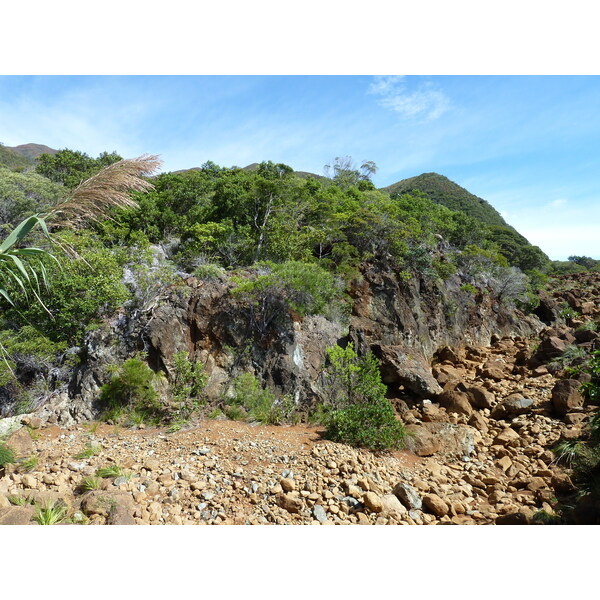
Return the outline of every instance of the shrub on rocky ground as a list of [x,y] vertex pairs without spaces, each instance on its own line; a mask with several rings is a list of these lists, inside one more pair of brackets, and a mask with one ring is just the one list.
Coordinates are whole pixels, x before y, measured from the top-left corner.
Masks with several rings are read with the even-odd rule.
[[132,358],[124,362],[121,366],[116,368],[110,382],[102,386],[99,400],[107,407],[104,416],[104,420],[120,421],[126,417],[134,421],[149,422],[157,423],[164,415],[164,410],[159,401],[159,396],[154,386],[156,375],[141,358]]
[[296,406],[292,398],[286,397],[278,398],[272,391],[262,388],[259,381],[252,375],[248,373],[244,373],[235,379],[233,383],[234,395],[225,411],[228,417],[234,420],[239,420],[245,417],[251,421],[256,421],[267,424],[278,424],[295,421]]
[[0,442],[0,468],[3,468],[7,464],[13,463],[15,460],[15,456],[13,450],[6,444]]
[[328,387],[329,405],[333,410],[322,412],[322,419],[327,428],[325,436],[330,440],[375,450],[385,450],[398,449],[404,445],[406,433],[402,424],[396,417],[392,405],[385,397],[386,387],[381,380],[381,376],[376,358],[370,353],[359,358],[351,343],[345,349],[338,346],[328,349],[329,364],[324,373],[324,381]]

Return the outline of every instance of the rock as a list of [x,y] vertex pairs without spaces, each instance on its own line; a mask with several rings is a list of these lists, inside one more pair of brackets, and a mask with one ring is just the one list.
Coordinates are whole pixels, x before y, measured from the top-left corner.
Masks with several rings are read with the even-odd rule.
[[35,476],[34,476],[30,474],[24,474],[22,477],[21,482],[24,488],[32,489],[36,489],[38,487],[39,483]]
[[564,352],[567,346],[567,343],[559,338],[554,336],[550,336],[542,339],[539,347],[535,354],[531,358],[527,365],[533,368],[537,367],[541,364],[559,356]]
[[381,502],[383,507],[382,513],[389,516],[394,516],[399,517],[408,513],[407,509],[394,494],[386,494],[381,498]]
[[285,494],[281,493],[276,496],[276,501],[279,506],[285,510],[291,513],[299,513],[303,506],[302,500],[290,494]]
[[133,515],[134,510],[133,505],[127,502],[119,501],[110,513],[107,524],[112,525],[134,525],[137,524]]
[[419,456],[430,456],[435,453],[451,454],[461,456],[468,456],[474,451],[476,438],[481,434],[471,426],[461,424],[443,423],[423,423],[419,425],[410,425],[405,428],[412,434],[407,441],[407,448]]
[[595,498],[590,495],[579,498],[575,505],[572,513],[575,524],[580,525],[596,525],[600,524],[600,502],[597,497]]
[[564,473],[557,473],[552,476],[551,481],[551,487],[558,493],[569,494],[575,491],[575,487],[571,479],[568,474]]
[[26,429],[22,427],[10,435],[6,441],[6,444],[11,447],[17,458],[24,458],[30,456],[34,451],[33,442],[29,434]]
[[406,428],[412,435],[407,441],[407,445],[411,451],[418,455],[423,457],[427,456],[431,456],[441,450],[442,444],[442,440],[433,432],[426,428],[424,424],[420,426],[414,426],[412,425]]
[[368,510],[372,512],[379,513],[383,511],[383,503],[381,497],[377,494],[373,492],[368,492],[364,494],[362,501],[364,505]]
[[412,510],[421,510],[422,506],[422,500],[416,489],[404,482],[398,482],[393,490],[393,494],[400,500],[407,509]]
[[453,382],[447,385],[442,394],[438,398],[440,405],[444,407],[447,411],[470,416],[473,411],[468,395],[455,387],[457,385]]
[[497,420],[501,420],[526,413],[530,411],[534,404],[533,400],[525,397],[518,393],[513,393],[498,403],[491,412],[491,418]]
[[469,419],[468,424],[476,429],[485,435],[489,429],[487,420],[482,416],[480,412],[474,411]]
[[81,502],[81,509],[87,516],[96,515],[105,517],[109,517],[114,513],[122,514],[125,510],[132,514],[134,510],[133,499],[128,493],[117,491],[93,490],[84,495]]
[[530,520],[526,513],[522,512],[514,512],[509,514],[499,515],[495,521],[496,525],[530,525]]
[[482,387],[477,385],[469,385],[465,387],[465,391],[473,407],[480,409],[488,409],[492,407],[495,401],[495,397],[494,394]]
[[581,315],[590,315],[595,313],[596,307],[597,306],[595,302],[591,301],[587,301],[582,303],[579,310],[580,310]]
[[428,362],[423,355],[413,349],[409,349],[399,346],[383,346],[375,343],[371,348],[376,357],[380,360],[380,369],[383,382],[389,385],[402,385],[406,387],[419,397],[428,398],[439,395],[443,390],[433,376]]
[[43,421],[38,417],[31,415],[25,415],[21,420],[22,424],[29,427],[33,429],[40,429],[43,425]]
[[319,504],[315,504],[312,509],[312,513],[315,519],[320,522],[323,523],[327,521],[327,515],[323,507]]
[[518,446],[520,443],[520,437],[518,433],[511,427],[506,428],[496,436],[493,443],[498,445],[505,446]]
[[503,456],[503,457],[496,461],[499,467],[506,473],[513,464],[511,459],[507,456]]
[[506,373],[507,365],[499,361],[488,361],[477,370],[479,376],[488,379],[492,379],[496,381],[503,381],[506,377]]
[[279,483],[284,492],[291,492],[295,490],[295,482],[293,479],[289,478],[282,478]]
[[369,519],[365,513],[361,512],[357,512],[356,515],[358,522],[359,525],[369,525],[371,524]]
[[553,388],[551,394],[551,398],[552,404],[559,416],[563,417],[572,409],[584,406],[584,398],[579,390],[581,385],[578,380],[565,379],[557,382]]
[[438,517],[442,517],[448,514],[450,509],[447,503],[441,498],[435,494],[429,494],[424,496],[423,501],[423,506],[432,513]]
[[4,508],[0,508],[0,525],[24,525],[33,524],[33,518],[35,514],[35,508],[30,505],[26,506],[12,506]]
[[20,428],[22,424],[21,421],[23,416],[17,415],[12,417],[0,418],[0,439],[4,441],[12,433]]

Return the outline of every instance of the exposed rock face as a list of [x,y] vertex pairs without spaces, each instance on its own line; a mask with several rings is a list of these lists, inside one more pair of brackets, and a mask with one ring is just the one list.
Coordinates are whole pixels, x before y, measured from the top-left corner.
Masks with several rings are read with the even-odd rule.
[[530,335],[540,330],[542,325],[537,318],[525,316],[520,312],[497,303],[488,295],[475,298],[459,288],[463,282],[455,275],[443,284],[437,284],[432,278],[403,280],[390,271],[382,271],[371,267],[364,270],[364,280],[353,289],[354,302],[350,325],[350,336],[362,344],[403,347],[409,349],[408,354],[419,352],[429,360],[438,349],[445,346],[488,345],[493,335]]
[[[151,368],[169,375],[175,353],[183,351],[193,360],[202,362],[209,377],[206,392],[211,400],[226,395],[232,377],[249,371],[279,394],[288,394],[298,403],[310,403],[324,397],[320,373],[326,358],[326,348],[351,340],[359,352],[373,351],[380,360],[383,379],[392,392],[401,388],[416,397],[433,399],[443,391],[431,372],[430,360],[439,347],[488,344],[494,335],[529,335],[542,328],[541,322],[495,302],[488,295],[473,301],[472,295],[460,289],[460,280],[456,276],[443,285],[430,280],[403,280],[391,272],[365,267],[363,281],[352,290],[353,305],[349,323],[342,324],[317,315],[301,318],[286,309],[275,314],[269,325],[260,329],[243,302],[230,293],[235,284],[227,280],[199,281],[191,277],[182,285],[169,289],[145,312],[124,310],[88,337],[81,366],[76,369],[68,393],[58,394],[49,409],[58,415],[58,423],[67,424],[93,418],[98,412],[99,388],[110,379],[109,365],[119,364],[139,351],[146,351]],[[491,402],[480,395],[469,394],[469,402],[475,406],[489,406]],[[459,370],[445,379],[461,378]]]

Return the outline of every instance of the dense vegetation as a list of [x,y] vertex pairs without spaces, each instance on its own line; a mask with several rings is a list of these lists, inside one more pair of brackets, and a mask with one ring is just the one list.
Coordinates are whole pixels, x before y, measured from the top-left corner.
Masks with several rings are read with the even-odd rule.
[[15,171],[22,171],[27,168],[32,166],[32,161],[0,143],[0,165]]
[[[368,160],[357,168],[348,157],[335,159],[327,177],[298,176],[288,165],[264,162],[247,169],[225,168],[208,161],[199,169],[153,177],[153,190],[131,194],[137,205],[122,203],[107,215],[93,219],[85,228],[66,226],[68,219],[52,223],[52,242],[41,233],[31,239],[49,255],[36,256],[35,268],[49,283],[40,302],[29,302],[25,287],[9,276],[1,286],[14,305],[4,302],[1,339],[6,356],[1,370],[0,409],[28,399],[23,385],[41,381],[46,387],[60,383],[56,368],[73,360],[87,333],[120,305],[146,306],[164,286],[176,283],[187,273],[202,279],[228,277],[236,284],[232,293],[245,305],[256,336],[263,335],[291,310],[300,315],[321,314],[340,320],[349,310],[347,291],[366,263],[395,272],[401,279],[426,278],[439,283],[455,275],[466,290],[491,294],[496,300],[531,308],[535,305],[533,290],[543,282],[548,258],[504,222],[483,200],[472,203],[458,197],[451,185],[443,189],[445,196],[430,197],[426,191],[376,190],[370,179],[378,167]],[[44,212],[81,187],[81,182],[119,163],[119,155],[105,152],[94,158],[71,149],[37,157],[36,172],[19,173],[0,167],[0,219],[9,230],[29,215]],[[377,449],[400,446],[404,433],[385,397],[373,357],[347,356],[344,362],[354,378],[348,392],[324,409],[331,438]],[[102,399],[111,417],[163,418],[154,393],[143,382],[149,378],[144,362],[137,358],[116,367],[113,377],[103,390]],[[234,398],[218,408],[222,411],[273,423],[293,417],[289,399],[277,398],[247,378],[233,382]],[[179,357],[182,375],[170,382],[177,424],[190,416],[193,407],[202,406],[202,373]],[[330,375],[342,355],[332,352],[325,368]]]
[[596,272],[600,271],[600,261],[586,256],[577,256],[569,256],[567,261],[551,261],[550,270],[553,275],[562,275],[574,273],[592,272]]
[[507,224],[499,213],[486,201],[472,194],[465,189],[443,176],[436,173],[427,173],[401,181],[382,189],[393,198],[408,194],[422,193],[430,200],[455,211],[459,211],[474,218],[477,222],[487,225],[487,237],[498,246],[500,253],[508,260],[510,264],[518,267],[524,271],[547,268],[549,259],[537,246],[533,246],[512,227]]

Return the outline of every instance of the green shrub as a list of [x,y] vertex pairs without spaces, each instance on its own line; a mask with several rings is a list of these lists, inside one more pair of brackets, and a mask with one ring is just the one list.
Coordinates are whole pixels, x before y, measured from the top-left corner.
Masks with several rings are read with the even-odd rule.
[[79,490],[83,492],[99,489],[102,487],[102,482],[100,477],[88,476],[84,477],[79,485]]
[[456,273],[456,267],[452,262],[442,261],[438,259],[434,259],[432,262],[432,267],[435,272],[439,278],[445,281],[446,280]]
[[0,443],[0,468],[2,468],[8,464],[14,463],[16,459],[14,452],[8,445],[4,443]]
[[233,396],[231,400],[231,405],[226,412],[228,417],[238,421],[246,411],[248,420],[274,424],[273,423],[277,422],[276,396],[270,390],[262,388],[259,381],[250,373],[244,373],[236,378],[233,383]]
[[79,345],[85,332],[98,322],[101,316],[111,312],[130,298],[130,293],[122,281],[124,257],[115,251],[104,247],[89,233],[62,232],[54,237],[66,248],[71,248],[70,253],[76,252],[79,258],[57,253],[60,265],[50,259],[44,261],[50,284],[44,294],[43,301],[47,310],[38,302],[27,302],[22,292],[17,289],[10,290],[10,294],[20,308],[20,312],[10,311],[11,318],[20,325],[31,324],[42,334],[54,342],[66,342],[70,345]]
[[57,343],[52,341],[32,325],[24,325],[17,330],[7,329],[0,330],[0,345],[7,360],[0,360],[0,385],[5,385],[14,380],[14,374],[18,369],[19,363],[27,363],[27,371],[47,371],[54,363],[58,362],[58,358],[66,349],[66,343]]
[[385,398],[386,386],[382,383],[377,359],[370,353],[361,357],[356,354],[351,343],[345,349],[338,346],[327,349],[329,364],[324,373],[324,380],[328,395],[328,404],[330,408],[321,408],[322,423],[326,425],[326,437],[333,441],[374,450],[389,450],[401,448],[405,444],[406,433],[403,425],[396,417],[391,403]]
[[67,515],[67,507],[60,499],[57,503],[50,502],[42,506],[37,506],[37,513],[34,518],[37,523],[41,525],[52,525],[60,523],[64,520]]
[[205,400],[203,395],[204,389],[208,380],[208,376],[203,371],[205,365],[201,362],[193,362],[189,360],[187,352],[183,351],[176,353],[173,357],[173,370],[171,384],[171,393],[176,406],[176,413],[171,420],[171,425],[179,424],[180,426],[188,422],[192,415],[201,407]]
[[0,223],[15,226],[25,218],[35,214],[43,213],[63,199],[66,191],[63,186],[49,181],[40,175],[33,173],[16,173],[0,166]]
[[293,309],[302,316],[310,314],[328,314],[338,311],[343,302],[342,288],[334,276],[318,265],[293,261],[280,264],[262,263],[257,266],[258,271],[249,278],[234,278],[236,286],[232,291],[233,296],[239,298],[245,303],[252,326],[263,336],[271,324]]
[[31,472],[38,468],[37,467],[39,462],[39,457],[33,456],[23,461],[19,465],[19,471],[26,472]]
[[79,453],[74,458],[81,459],[88,459],[100,453],[102,449],[102,445],[97,442],[93,442],[86,445],[86,447]]
[[561,317],[567,320],[579,318],[577,317],[581,316],[579,312],[567,305],[563,305],[559,313]]
[[360,358],[354,350],[353,344],[349,343],[345,349],[337,345],[327,349],[329,363],[322,375],[325,391],[327,404],[334,409],[345,407],[352,404],[370,402],[385,397],[386,387],[382,382],[377,360],[371,352]]
[[135,413],[152,422],[157,423],[164,415],[164,410],[160,403],[158,394],[154,387],[156,375],[141,358],[132,358],[124,362],[114,373],[110,382],[101,387],[100,400],[108,409],[104,416],[106,420],[110,419],[117,421],[125,415]]
[[478,289],[474,286],[471,284],[466,283],[466,284],[461,285],[461,290],[465,291],[470,294],[475,295],[478,293]]
[[202,395],[208,379],[207,375],[204,371],[204,365],[201,361],[193,362],[189,360],[187,352],[183,351],[176,353],[173,357],[173,375],[171,385],[171,389],[174,399],[183,401],[190,398],[198,398]]
[[212,263],[206,263],[196,267],[193,272],[193,276],[199,279],[208,281],[212,280],[221,279],[224,274],[223,268],[216,264]]
[[121,476],[123,472],[122,468],[116,464],[112,464],[112,465],[105,467],[100,468],[96,470],[96,477],[103,478],[115,478]]
[[553,359],[550,364],[563,369],[571,367],[574,365],[583,363],[586,357],[586,353],[585,348],[572,344],[567,346],[560,356]]
[[332,441],[373,450],[388,450],[402,448],[405,442],[406,433],[402,424],[396,418],[393,407],[389,401],[382,398],[371,402],[353,404],[344,409],[337,410],[332,413],[327,424],[326,437]]

